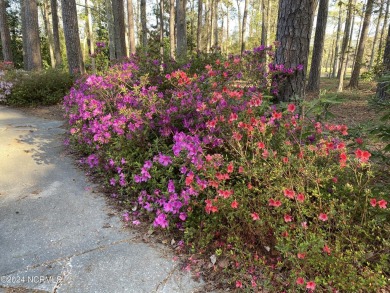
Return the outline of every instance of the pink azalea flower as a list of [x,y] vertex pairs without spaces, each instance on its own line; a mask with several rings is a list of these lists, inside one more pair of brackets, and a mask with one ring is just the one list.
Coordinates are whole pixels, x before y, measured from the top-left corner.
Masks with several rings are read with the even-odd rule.
[[289,189],[285,189],[284,192],[284,196],[288,198],[293,199],[295,195],[295,194],[294,190]]
[[323,248],[323,251],[329,255],[331,254],[331,249],[325,244]]
[[288,111],[292,113],[296,110],[296,108],[295,104],[289,104],[287,108]]
[[298,277],[296,281],[296,284],[299,285],[303,285],[305,281],[302,277]]
[[323,213],[320,213],[319,217],[318,217],[321,221],[325,221],[324,222],[328,220],[328,218],[327,214]]
[[387,207],[387,201],[386,201],[382,199],[382,200],[379,201],[378,204],[381,209],[386,209]]
[[377,204],[377,200],[375,198],[371,198],[373,199],[370,199],[370,203],[372,207],[375,207]]
[[315,290],[316,285],[315,282],[311,281],[310,281],[306,283],[306,288],[310,290]]
[[305,194],[299,193],[296,198],[298,200],[296,201],[303,202],[305,198],[304,195]]
[[243,286],[242,282],[238,280],[236,282],[236,288],[242,288]]
[[292,222],[292,217],[290,215],[286,214],[285,216],[284,214],[284,221],[287,222]]
[[254,211],[251,215],[252,219],[255,221],[260,219],[258,214],[255,212]]
[[238,203],[235,199],[231,204],[231,207],[235,209],[238,208]]

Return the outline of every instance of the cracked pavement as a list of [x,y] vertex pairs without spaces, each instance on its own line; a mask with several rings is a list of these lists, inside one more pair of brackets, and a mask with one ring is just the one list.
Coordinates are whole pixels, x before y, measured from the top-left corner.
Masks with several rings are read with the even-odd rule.
[[95,187],[86,177],[83,172],[75,167],[73,159],[66,156],[62,142],[64,130],[61,121],[54,121],[26,115],[16,110],[0,106],[0,293],[7,292],[136,292],[181,293],[202,291],[203,283],[194,282],[187,273],[182,272],[170,253],[162,246],[153,247],[135,240],[136,233],[125,227],[107,204],[104,195],[94,192]]

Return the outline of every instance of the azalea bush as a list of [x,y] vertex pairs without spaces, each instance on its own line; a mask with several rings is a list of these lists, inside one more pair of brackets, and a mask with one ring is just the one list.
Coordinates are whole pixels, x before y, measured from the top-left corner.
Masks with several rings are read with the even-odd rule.
[[[136,56],[126,63],[113,66],[102,76],[93,75],[79,80],[65,100],[70,129],[70,143],[83,154],[83,162],[94,172],[100,174],[113,196],[122,199],[129,211],[124,214],[124,220],[137,225],[149,219],[152,227],[166,229],[182,239],[177,242],[194,254],[189,263],[189,267],[198,258],[210,258],[212,270],[227,275],[229,286],[250,290],[269,288],[276,292],[320,291],[351,292],[360,290],[373,291],[387,284],[389,261],[387,193],[371,191],[372,174],[369,151],[349,148],[346,139],[349,129],[344,125],[334,125],[313,121],[298,109],[299,105],[271,105],[272,95],[278,95],[278,88],[285,78],[304,68],[286,68],[281,65],[266,66],[263,61],[273,55],[270,47],[260,47],[241,56],[231,56],[225,60],[220,56],[201,70],[190,63],[172,71],[168,65],[157,64]],[[146,74],[145,67],[156,67]]]

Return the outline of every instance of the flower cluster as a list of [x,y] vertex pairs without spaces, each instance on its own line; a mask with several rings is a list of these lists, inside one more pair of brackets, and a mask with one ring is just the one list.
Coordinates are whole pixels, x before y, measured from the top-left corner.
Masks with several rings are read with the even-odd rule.
[[[275,290],[319,290],[355,290],[350,286],[382,286],[379,266],[369,265],[364,258],[368,250],[383,245],[378,235],[369,236],[373,226],[380,234],[382,224],[374,219],[378,212],[387,212],[387,202],[369,189],[370,171],[370,152],[363,150],[350,151],[344,139],[348,132],[347,126],[308,121],[299,114],[298,105],[272,105],[266,96],[271,93],[276,94],[278,85],[287,76],[303,69],[299,66],[290,70],[279,65],[267,67],[261,60],[273,53],[263,46],[239,56],[230,56],[225,60],[219,59],[195,73],[189,65],[173,71],[158,73],[161,65],[156,61],[157,71],[149,76],[142,75],[142,65],[136,55],[129,62],[115,66],[102,76],[90,76],[78,82],[65,99],[65,105],[69,121],[72,144],[85,154],[84,162],[93,170],[101,173],[106,180],[105,184],[126,200],[133,212],[124,213],[124,220],[137,225],[148,216],[154,227],[184,231],[184,240],[203,251],[216,250],[227,259],[237,288],[265,286],[267,276],[273,276],[271,284]],[[355,284],[347,283],[343,278],[347,272]],[[289,273],[277,275],[276,271]],[[252,82],[251,77],[256,76],[257,80]]]

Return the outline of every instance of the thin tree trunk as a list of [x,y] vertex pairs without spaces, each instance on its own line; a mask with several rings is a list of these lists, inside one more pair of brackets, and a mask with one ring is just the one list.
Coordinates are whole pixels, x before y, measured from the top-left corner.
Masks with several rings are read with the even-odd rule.
[[229,9],[227,5],[227,19],[226,24],[227,22],[226,27],[226,55],[230,54],[229,53],[230,42],[229,31]]
[[135,34],[134,31],[134,16],[133,5],[132,0],[127,0],[128,18],[128,28],[129,50],[130,55],[135,54],[136,52]]
[[[384,52],[383,65],[385,75],[386,74],[390,74],[390,23],[389,25],[387,39]],[[376,94],[379,100],[385,100],[385,99],[389,100],[390,98],[389,88],[390,86],[388,81],[386,82],[378,82],[377,90]]]
[[[346,75],[348,68],[350,53],[351,53],[350,51],[352,47],[351,43],[352,43],[353,34],[355,22],[355,17],[356,15],[354,11],[356,10],[353,10],[352,22],[350,32],[350,36],[347,49],[346,65],[346,69],[344,73],[344,80],[346,77]],[[356,7],[356,0],[354,0],[354,7]]]
[[61,0],[63,24],[65,37],[66,46],[68,63],[69,67],[69,71],[71,74],[84,73],[85,70],[82,57],[78,25],[76,4],[75,0]]
[[329,51],[330,58],[329,69],[329,73],[328,77],[331,78],[332,78],[333,72],[333,62],[334,58],[333,53],[334,55],[334,50],[331,49],[334,48],[335,44],[335,39],[333,39],[332,44],[332,46]]
[[163,19],[164,7],[164,0],[160,0],[160,37],[160,54],[161,62],[164,62],[164,23]]
[[115,39],[115,33],[113,19],[112,9],[112,5],[111,0],[106,0],[105,3],[107,16],[107,20],[109,39],[109,51],[110,59],[111,61],[116,59]]
[[57,0],[51,0],[51,4],[52,22],[53,33],[54,51],[55,60],[56,64],[56,68],[60,68],[62,64],[62,60],[60,43],[59,28],[58,29],[59,24],[58,15],[57,4]]
[[177,57],[182,60],[186,59],[187,51],[187,44],[186,23],[186,0],[177,0],[176,4],[177,10],[176,9],[177,27]]
[[277,97],[279,101],[290,101],[296,96],[304,98],[305,94],[305,85],[306,69],[308,62],[309,49],[315,3],[315,1],[309,0],[302,1],[288,0],[280,0],[279,5],[277,35],[277,40],[281,45],[277,48],[275,64],[283,64],[288,68],[292,67],[303,66],[304,70],[298,70],[292,75],[287,78],[283,83],[279,85],[279,94]]
[[360,38],[359,45],[355,61],[355,66],[354,66],[351,78],[349,85],[349,87],[354,88],[358,88],[358,85],[361,67],[362,67],[364,50],[365,50],[365,44],[367,40],[368,33],[368,29],[370,24],[371,15],[372,15],[374,1],[372,0],[368,0],[367,2],[367,6],[364,18],[361,36]]
[[381,34],[378,49],[378,59],[377,57],[378,63],[381,60],[382,56],[382,50],[384,34],[388,19],[390,5],[390,1],[387,1],[387,3],[385,15],[383,25],[381,30]]
[[[358,50],[359,41],[361,34],[363,21],[361,21],[359,27],[358,36],[357,34],[357,39],[354,51],[354,56],[352,68],[356,67],[355,66],[357,50]],[[364,3],[363,5],[362,14],[362,18],[363,18],[366,7]]]
[[[261,45],[262,45],[266,46],[268,41],[267,36],[268,38],[268,30],[269,4],[269,0],[262,0],[261,7],[262,5],[262,20],[261,39]],[[268,2],[267,4],[265,3]]]
[[377,41],[379,29],[380,24],[383,12],[384,0],[382,0],[380,5],[378,18],[377,21],[374,38],[372,48],[369,65],[368,69],[371,70],[371,69],[373,65],[375,53],[375,46]]
[[36,1],[32,1],[24,0],[25,23],[26,27],[24,31],[26,33],[23,37],[23,42],[26,42],[27,55],[26,57],[27,65],[26,70],[42,70],[42,61],[40,47],[39,29],[38,22],[38,9]]
[[308,91],[319,92],[320,87],[320,83],[322,63],[322,57],[324,48],[324,44],[326,28],[328,12],[329,0],[320,0],[317,18],[316,30],[315,34],[314,43],[313,55],[312,59],[311,66],[307,88]]
[[205,38],[206,46],[206,52],[209,53],[210,51],[211,44],[210,23],[211,22],[210,17],[211,19],[210,12],[210,1],[212,0],[205,0],[205,16],[206,34]]
[[141,30],[141,43],[144,50],[147,50],[148,43],[147,36],[147,32],[146,7],[146,0],[140,0],[140,10]]
[[242,47],[242,20],[241,16],[240,1],[242,0],[236,0],[237,6],[238,23],[238,27],[239,45],[240,51]]
[[89,49],[88,53],[90,54],[91,58],[91,62],[92,70],[93,74],[96,74],[96,70],[95,53],[95,45],[93,31],[92,18],[90,6],[90,0],[85,0],[85,13],[86,19],[87,39],[87,44]]
[[2,50],[4,61],[14,62],[13,61],[13,56],[11,46],[11,40],[9,28],[7,20],[8,18],[6,12],[5,0],[0,0],[0,37],[2,46]]
[[198,0],[198,8],[197,25],[197,49],[199,53],[201,50],[201,39],[202,21],[202,11],[203,5],[202,0]]
[[214,38],[213,36],[214,41],[212,45],[213,45],[214,48],[217,48],[218,46],[218,0],[214,0],[214,4],[213,13],[214,14],[213,19],[213,32]]
[[53,37],[52,32],[50,20],[48,9],[49,9],[48,4],[48,0],[44,0],[41,6],[40,5],[41,11],[41,12],[44,24],[45,32],[48,38],[48,45],[49,49],[50,63],[52,68],[55,68],[55,63],[54,51],[53,47],[54,47],[53,41]]
[[333,68],[332,73],[332,77],[335,78],[336,76],[336,72],[338,71],[339,65],[338,60],[339,62],[339,42],[341,31],[341,17],[342,11],[341,4],[339,4],[339,13],[337,29],[336,36],[334,56]]
[[170,17],[169,24],[170,42],[170,55],[171,59],[175,60],[175,49],[176,45],[175,38],[175,0],[170,0]]
[[[22,29],[21,27],[22,32],[22,36],[25,36],[27,33],[26,26],[27,28],[26,21],[25,4],[25,0],[21,0],[21,21]],[[27,58],[27,42],[25,41],[22,42],[23,48],[23,66],[24,70],[27,70],[27,63],[28,65]]]
[[114,25],[115,42],[115,46],[116,58],[118,59],[122,59],[126,57],[126,35],[124,19],[124,4],[123,0],[112,0],[112,6]]
[[247,22],[248,6],[248,0],[245,0],[244,5],[244,10],[242,24],[242,33],[241,40],[242,38],[241,47],[241,56],[245,50],[245,38]]
[[338,72],[339,79],[338,88],[338,92],[343,92],[344,73],[346,69],[346,63],[345,63],[347,51],[347,45],[348,47],[350,29],[352,16],[352,9],[353,7],[352,0],[349,0],[348,5],[346,22],[344,31],[344,35],[342,45],[340,56],[340,65],[341,65]]

